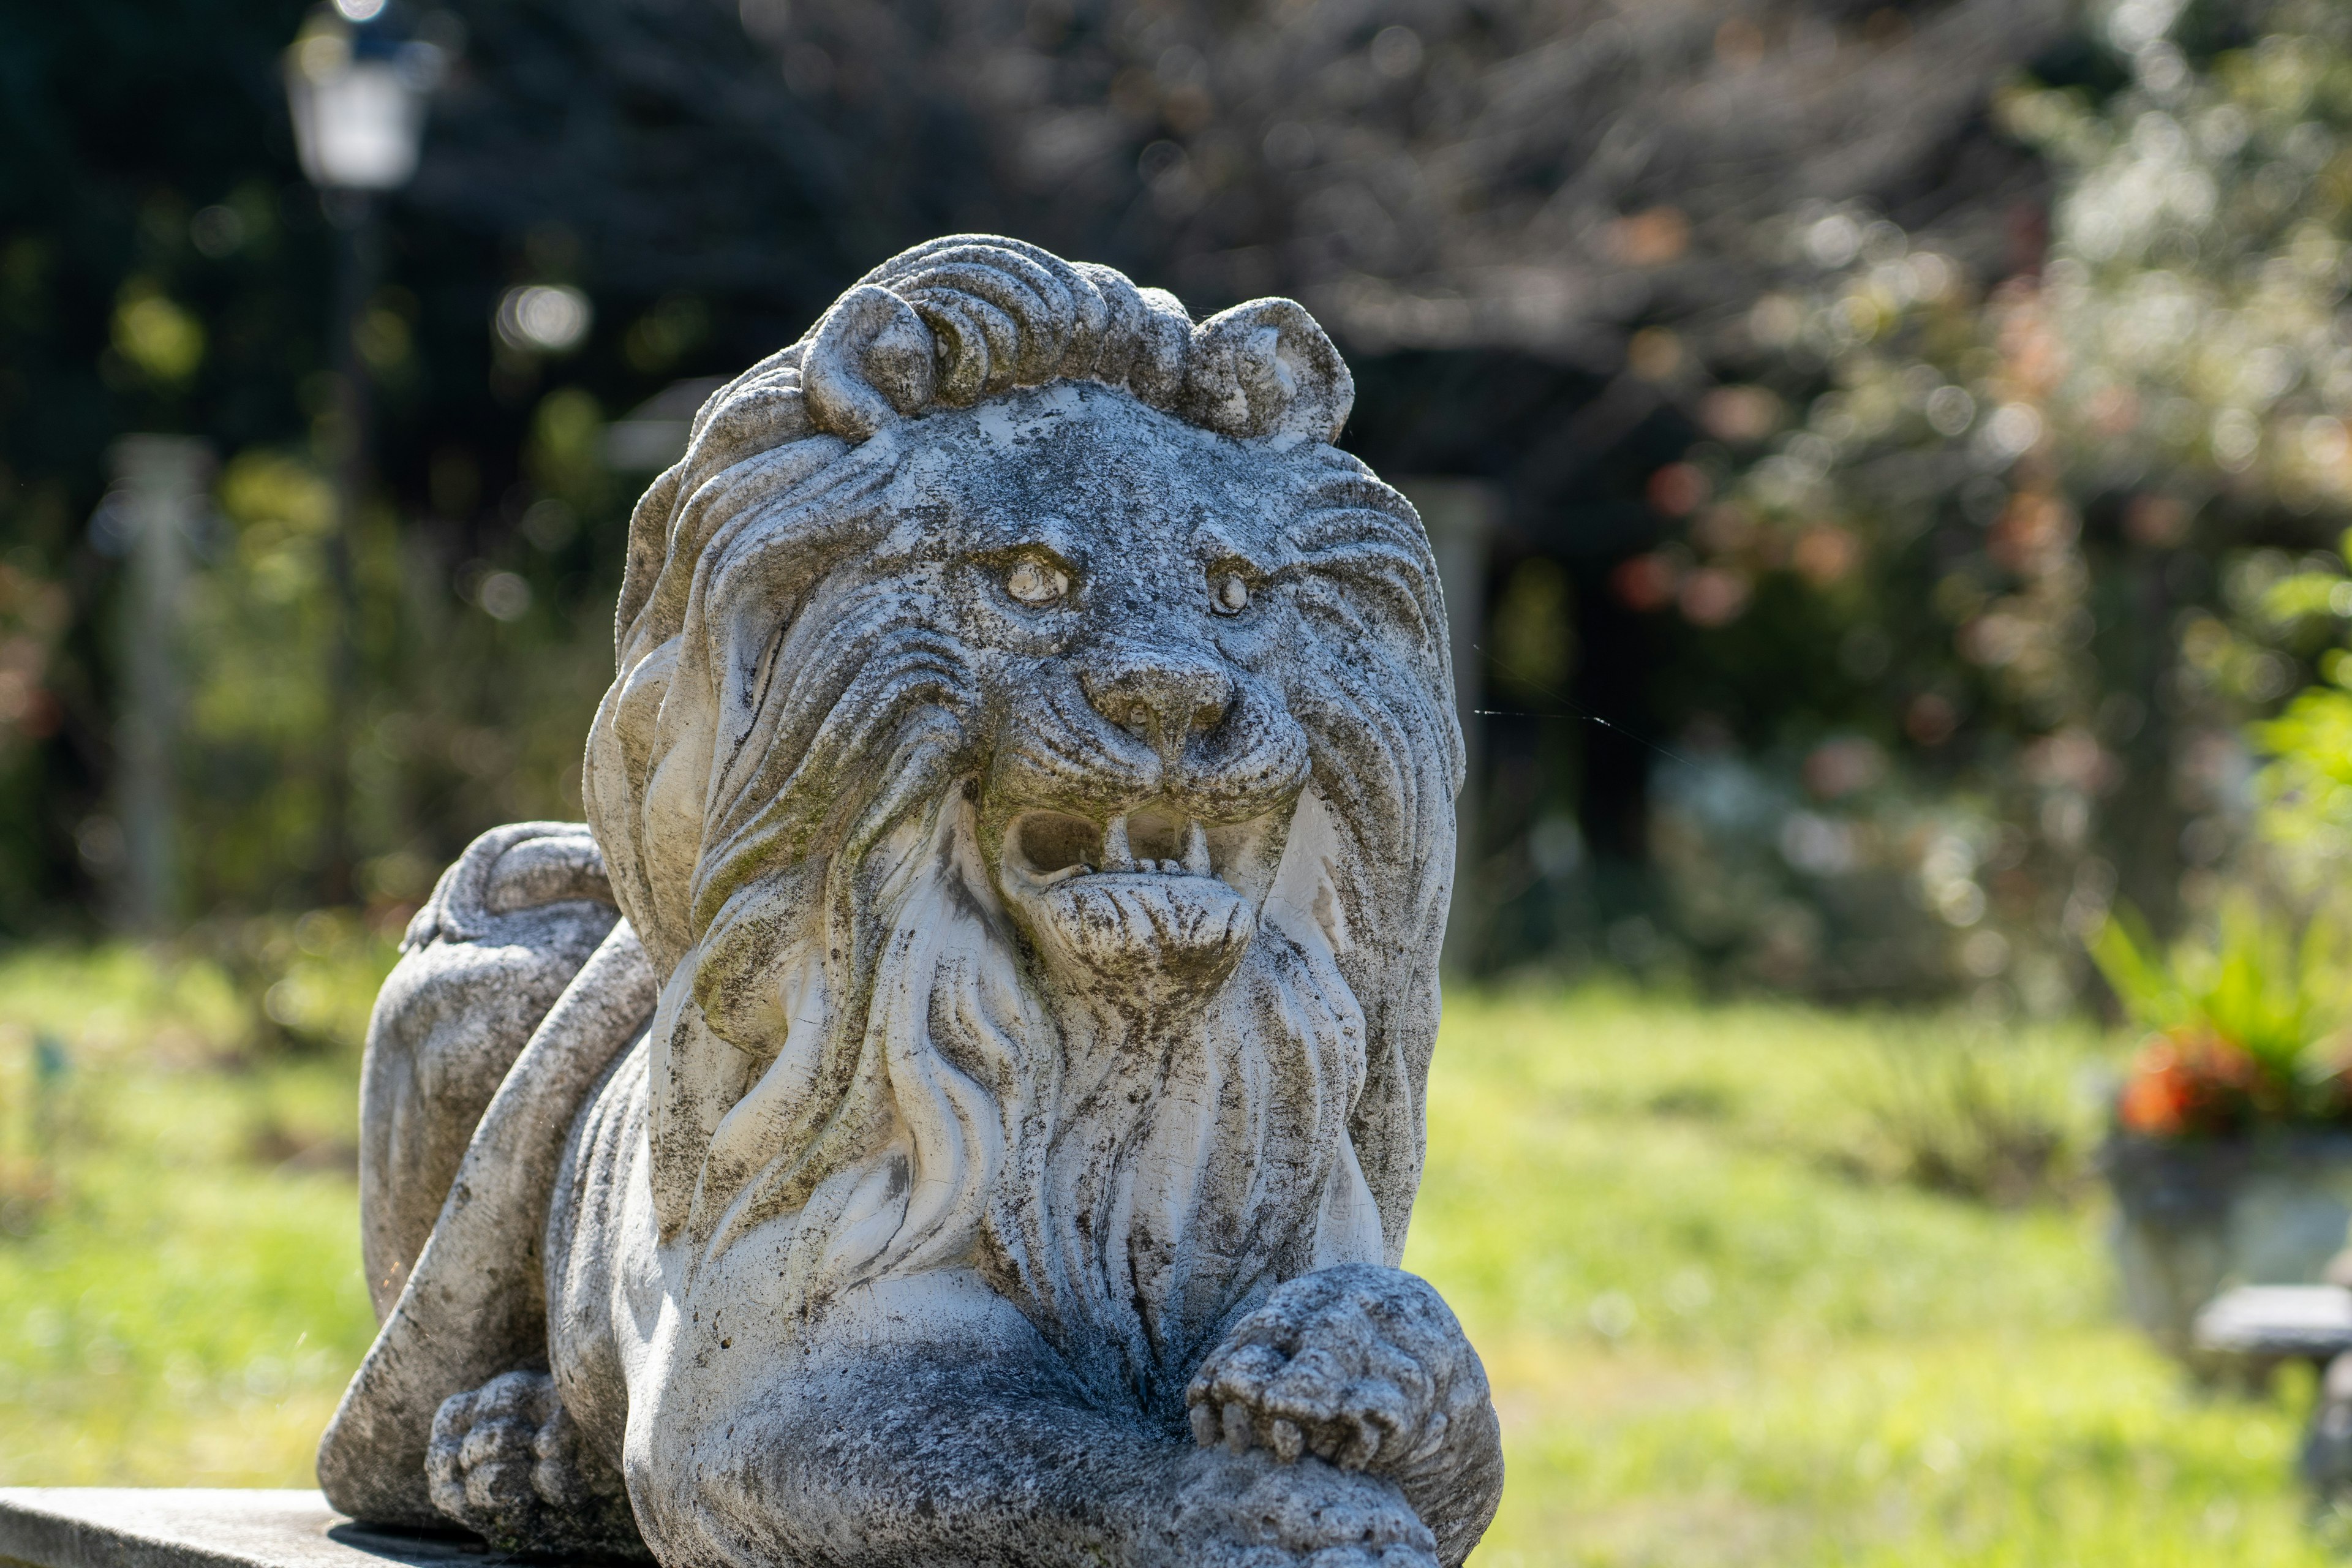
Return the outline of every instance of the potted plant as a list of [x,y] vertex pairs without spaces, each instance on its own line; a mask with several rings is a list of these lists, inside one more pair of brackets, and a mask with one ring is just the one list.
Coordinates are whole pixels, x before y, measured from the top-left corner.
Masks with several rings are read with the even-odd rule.
[[2131,1316],[2170,1350],[2185,1353],[2193,1315],[2225,1285],[2314,1283],[2346,1244],[2352,1214],[2352,981],[2343,929],[2326,916],[2294,921],[2242,895],[2226,902],[2210,931],[2161,951],[2127,914],[2110,919],[2092,946],[2101,970],[2145,1035],[2116,1093],[2102,1166],[2116,1199],[2116,1251]]

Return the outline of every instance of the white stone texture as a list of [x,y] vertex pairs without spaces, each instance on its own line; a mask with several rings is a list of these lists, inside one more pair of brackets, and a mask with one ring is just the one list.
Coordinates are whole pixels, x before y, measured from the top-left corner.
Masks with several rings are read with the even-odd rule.
[[1417,1179],[1461,761],[1440,592],[1423,529],[1404,499],[1331,444],[1353,395],[1346,366],[1300,306],[1261,300],[1194,325],[1172,297],[1002,237],[959,236],[898,256],[846,293],[807,336],[712,395],[684,458],[638,504],[619,611],[618,672],[588,739],[588,827],[521,824],[477,843],[420,915],[372,1027],[363,1116],[369,1264],[384,1324],[320,1448],[326,1495],[358,1518],[423,1525],[454,1519],[505,1548],[651,1554],[667,1568],[773,1563],[1458,1564],[1500,1497],[1499,1435],[1479,1361],[1436,1293],[1397,1268]]

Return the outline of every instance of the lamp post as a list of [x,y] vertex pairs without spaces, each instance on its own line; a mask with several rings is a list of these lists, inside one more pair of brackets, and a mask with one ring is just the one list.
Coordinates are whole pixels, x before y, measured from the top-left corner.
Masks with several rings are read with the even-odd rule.
[[384,19],[386,0],[336,0],[314,13],[285,57],[285,80],[300,162],[336,237],[337,277],[330,331],[336,389],[328,442],[337,512],[328,543],[329,571],[336,598],[337,625],[330,670],[331,709],[325,761],[320,890],[326,902],[346,902],[353,892],[349,774],[352,723],[357,695],[356,602],[351,550],[368,462],[370,407],[365,363],[358,349],[357,329],[375,279],[379,195],[404,185],[415,171],[427,100],[446,68],[446,51],[432,42],[398,37]]
[[110,514],[100,549],[128,556],[129,582],[123,623],[122,700],[117,731],[117,795],[123,848],[119,917],[125,928],[147,937],[167,932],[177,912],[174,777],[180,719],[180,610],[187,567],[187,542],[204,517],[213,455],[203,441],[184,437],[138,433],[119,438],[111,451],[116,480],[100,511]]

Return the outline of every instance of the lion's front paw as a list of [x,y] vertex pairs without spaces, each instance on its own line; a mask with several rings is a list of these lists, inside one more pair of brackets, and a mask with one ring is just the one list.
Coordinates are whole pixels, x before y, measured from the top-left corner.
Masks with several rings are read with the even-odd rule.
[[541,1373],[518,1370],[444,1402],[436,1415],[425,1459],[431,1500],[437,1510],[504,1550],[639,1558],[646,1556],[621,1479],[585,1443],[562,1404],[551,1378]]
[[1396,1471],[1431,1457],[1457,1421],[1490,1409],[1484,1372],[1448,1308],[1426,1282],[1399,1270],[1353,1264],[1299,1278],[1281,1287],[1208,1357],[1187,1391],[1193,1433],[1202,1447],[1223,1441],[1236,1450],[1260,1445],[1286,1461],[1308,1452],[1343,1468]]
[[1145,1563],[1181,1563],[1184,1568],[1437,1568],[1437,1542],[1391,1482],[1317,1463],[1276,1464],[1262,1454],[1199,1456],[1196,1469],[1178,1495],[1160,1559],[1145,1553]]

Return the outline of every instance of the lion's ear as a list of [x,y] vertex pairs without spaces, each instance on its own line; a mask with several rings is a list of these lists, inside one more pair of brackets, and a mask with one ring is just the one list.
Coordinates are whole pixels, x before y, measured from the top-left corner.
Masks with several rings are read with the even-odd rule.
[[1184,416],[1222,433],[1241,437],[1335,440],[1353,405],[1353,377],[1329,339],[1306,308],[1290,300],[1273,298],[1246,302],[1211,318],[1194,328],[1182,397]]
[[811,421],[818,429],[860,443],[898,416],[915,414],[931,401],[935,384],[933,334],[906,301],[884,288],[863,284],[841,297],[817,326],[802,363],[803,387]]

